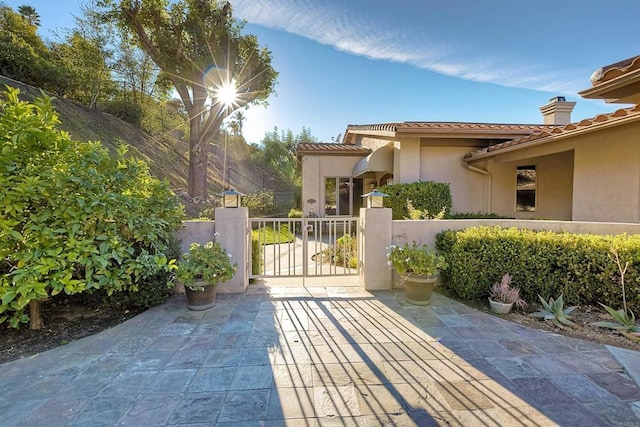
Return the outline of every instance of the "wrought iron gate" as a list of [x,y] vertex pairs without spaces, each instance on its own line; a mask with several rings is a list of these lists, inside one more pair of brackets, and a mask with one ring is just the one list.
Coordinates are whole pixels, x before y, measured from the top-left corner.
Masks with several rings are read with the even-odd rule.
[[341,276],[357,275],[359,271],[359,245],[358,218],[346,217],[337,217],[333,218],[250,218],[251,241],[249,258],[251,262],[250,278],[283,277]]

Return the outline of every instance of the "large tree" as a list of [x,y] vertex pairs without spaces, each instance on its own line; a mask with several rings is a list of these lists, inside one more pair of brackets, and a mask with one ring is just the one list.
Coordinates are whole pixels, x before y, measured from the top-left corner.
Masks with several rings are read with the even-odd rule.
[[213,0],[182,0],[178,1],[158,0],[104,0],[103,4],[111,9],[110,17],[116,20],[138,46],[147,53],[171,82],[180,97],[189,116],[190,142],[188,192],[193,197],[207,198],[207,168],[210,143],[217,135],[224,120],[236,110],[249,104],[264,103],[273,90],[277,74],[271,65],[271,51],[260,47],[256,36],[240,33],[244,25],[233,19],[230,3]]

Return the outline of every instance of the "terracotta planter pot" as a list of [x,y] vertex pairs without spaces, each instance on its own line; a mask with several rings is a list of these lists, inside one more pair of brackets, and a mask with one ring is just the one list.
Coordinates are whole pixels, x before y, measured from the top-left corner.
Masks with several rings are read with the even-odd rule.
[[496,301],[494,301],[489,298],[490,306],[491,311],[498,314],[507,314],[511,311],[513,304],[513,303],[508,304]]
[[430,304],[434,286],[438,279],[438,275],[427,277],[414,275],[412,274],[407,276],[402,277],[403,285],[405,289],[405,298],[408,303],[422,306]]
[[195,282],[191,287],[202,287],[204,290],[192,290],[189,286],[185,286],[185,292],[187,299],[188,307],[190,310],[199,311],[208,309],[214,306],[216,301],[217,289],[217,285],[210,285],[205,282]]

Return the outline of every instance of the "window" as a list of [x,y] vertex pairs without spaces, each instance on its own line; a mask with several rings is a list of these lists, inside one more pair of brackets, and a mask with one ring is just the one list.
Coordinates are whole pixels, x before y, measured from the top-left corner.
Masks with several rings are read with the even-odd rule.
[[518,166],[517,169],[516,196],[516,211],[531,212],[536,212],[536,166],[531,166]]
[[350,216],[352,211],[352,182],[351,178],[345,177],[325,177],[325,215],[341,215]]

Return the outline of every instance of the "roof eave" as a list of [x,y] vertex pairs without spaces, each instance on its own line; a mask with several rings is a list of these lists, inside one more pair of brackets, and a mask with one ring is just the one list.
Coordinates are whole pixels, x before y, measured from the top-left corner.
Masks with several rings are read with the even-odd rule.
[[640,69],[638,69],[608,81],[606,81],[591,88],[578,92],[581,97],[588,99],[603,99],[607,102],[616,102],[617,98],[606,95],[633,84],[640,83]]
[[634,114],[636,115],[626,117],[613,121],[603,123],[596,126],[585,127],[570,131],[570,132],[553,135],[527,142],[513,145],[508,147],[497,149],[493,151],[488,151],[476,154],[470,153],[466,155],[463,159],[465,163],[469,163],[511,152],[533,147],[551,142],[565,139],[591,132],[594,132],[618,126],[640,120],[640,114]]

